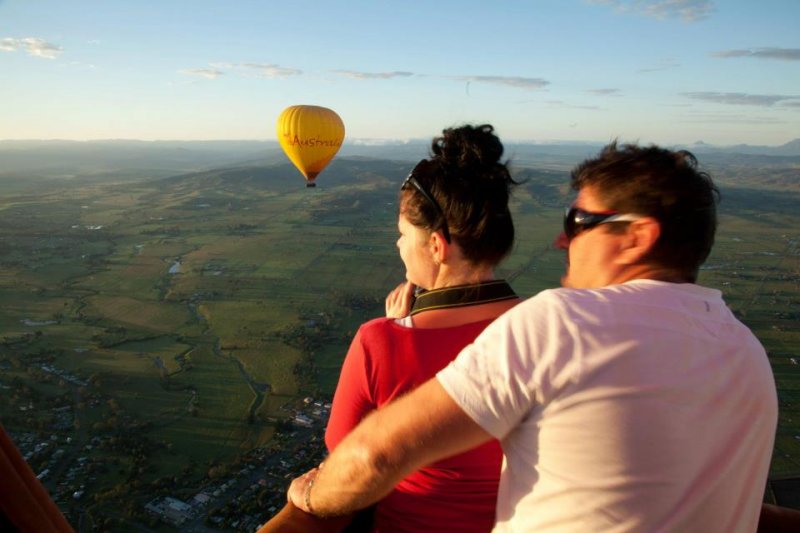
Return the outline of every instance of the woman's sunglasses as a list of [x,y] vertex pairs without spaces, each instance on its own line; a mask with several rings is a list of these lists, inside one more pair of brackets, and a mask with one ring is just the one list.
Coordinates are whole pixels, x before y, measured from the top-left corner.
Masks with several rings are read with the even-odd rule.
[[643,216],[632,214],[621,214],[615,211],[599,212],[590,212],[574,206],[566,209],[563,224],[564,232],[568,240],[571,240],[582,232],[589,230],[599,225],[614,222],[629,222],[641,219]]
[[[419,182],[414,175],[414,172],[419,164],[411,172],[404,181],[401,186],[401,190],[405,190],[410,186],[420,193],[435,209],[438,213],[442,222],[441,223],[441,230],[446,242],[450,243],[451,241],[450,234],[446,218],[443,211],[440,206],[435,200],[424,188]],[[427,160],[422,160],[420,164],[427,162]]]

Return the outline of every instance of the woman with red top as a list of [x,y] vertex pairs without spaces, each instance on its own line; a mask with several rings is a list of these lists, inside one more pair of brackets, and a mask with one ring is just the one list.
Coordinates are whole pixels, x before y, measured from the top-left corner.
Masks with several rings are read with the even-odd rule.
[[[493,320],[520,301],[506,282],[495,278],[494,269],[513,247],[514,229],[508,204],[511,189],[515,184],[505,163],[501,162],[503,147],[490,124],[447,129],[432,142],[431,157],[420,161],[402,183],[399,197],[398,250],[406,269],[406,279],[386,299],[387,318],[371,320],[360,327],[345,357],[325,437],[326,444],[331,451],[367,414],[428,380],[445,366]],[[404,478],[387,497],[377,504],[367,522],[362,512],[345,531],[410,532],[486,532],[493,528],[496,496],[502,459],[500,445],[495,441],[421,469]],[[341,530],[351,517],[321,518],[305,513],[290,503],[258,533],[331,532]],[[305,494],[306,506],[313,509],[313,490]]]
[[[494,268],[508,253],[513,245],[514,229],[508,203],[513,182],[506,164],[499,162],[504,148],[490,125],[450,128],[432,142],[432,156],[417,164],[403,183],[400,191],[397,246],[406,270],[406,280],[386,298],[387,317],[369,321],[359,328],[344,361],[324,440],[331,451],[367,414],[428,380],[457,356],[491,321],[520,301],[505,281],[495,279]],[[425,531],[484,532],[492,529],[502,454],[499,444],[495,441],[465,453],[428,466],[406,477],[375,508],[373,530],[381,532]]]

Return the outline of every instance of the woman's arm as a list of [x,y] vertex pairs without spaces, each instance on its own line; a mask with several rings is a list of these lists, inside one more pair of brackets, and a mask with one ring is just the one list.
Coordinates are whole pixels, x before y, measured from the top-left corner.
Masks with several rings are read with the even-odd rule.
[[299,509],[290,502],[288,502],[281,511],[260,528],[257,533],[337,533],[342,531],[348,526],[352,519],[351,515],[329,518],[320,518],[307,513]]

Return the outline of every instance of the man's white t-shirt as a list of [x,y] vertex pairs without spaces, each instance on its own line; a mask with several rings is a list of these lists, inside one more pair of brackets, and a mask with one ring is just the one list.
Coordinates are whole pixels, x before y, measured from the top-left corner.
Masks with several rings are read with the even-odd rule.
[[450,396],[486,431],[501,440],[505,456],[497,504],[496,531],[689,531],[706,532],[756,531],[772,451],[777,420],[777,399],[774,380],[764,349],[751,332],[732,315],[718,291],[695,285],[640,280],[593,290],[557,289],[545,291],[522,303],[496,320],[437,377]]

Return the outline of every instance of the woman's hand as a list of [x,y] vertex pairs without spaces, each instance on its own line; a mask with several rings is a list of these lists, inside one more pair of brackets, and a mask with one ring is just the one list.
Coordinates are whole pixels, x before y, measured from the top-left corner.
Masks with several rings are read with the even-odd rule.
[[410,313],[414,292],[416,286],[410,282],[407,281],[402,283],[389,293],[385,302],[386,318],[401,318],[406,317]]

